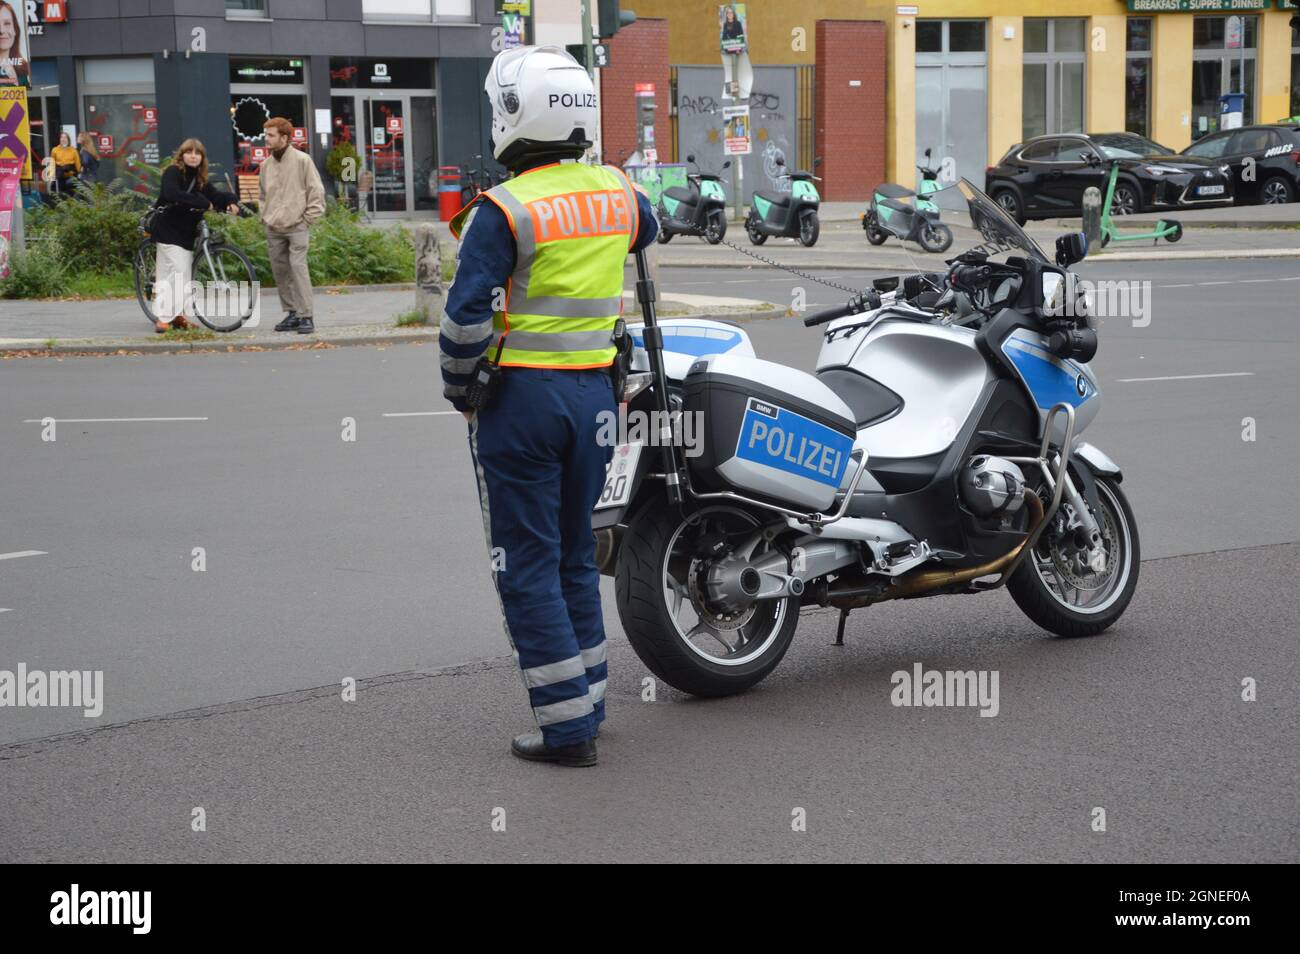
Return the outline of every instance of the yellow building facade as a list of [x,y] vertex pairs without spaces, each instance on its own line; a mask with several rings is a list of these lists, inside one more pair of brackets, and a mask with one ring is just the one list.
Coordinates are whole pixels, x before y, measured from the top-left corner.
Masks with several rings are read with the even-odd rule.
[[[1177,151],[1219,125],[1219,95],[1244,89],[1248,100],[1243,123],[1274,122],[1299,112],[1300,42],[1289,21],[1300,13],[1281,0],[932,0],[906,4],[851,0],[750,0],[744,8],[750,60],[755,65],[815,65],[817,20],[875,20],[885,23],[887,66],[886,167],[890,180],[911,182],[920,149],[935,144],[937,158],[955,150],[963,155],[960,172],[982,184],[984,164],[994,163],[1013,145],[1037,133],[1135,131]],[[719,64],[718,3],[695,0],[623,0],[640,17],[665,18],[669,24],[670,64]]]

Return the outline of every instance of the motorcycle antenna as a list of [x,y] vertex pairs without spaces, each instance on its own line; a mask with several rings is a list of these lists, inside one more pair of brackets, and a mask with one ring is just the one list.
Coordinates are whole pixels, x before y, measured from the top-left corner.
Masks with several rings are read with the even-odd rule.
[[636,292],[644,323],[643,339],[653,378],[657,415],[660,425],[659,439],[669,502],[674,507],[681,506],[683,499],[680,478],[672,436],[672,418],[663,359],[662,333],[657,324],[655,302],[657,298],[654,281],[650,278],[646,252],[642,249],[635,252],[637,273]]

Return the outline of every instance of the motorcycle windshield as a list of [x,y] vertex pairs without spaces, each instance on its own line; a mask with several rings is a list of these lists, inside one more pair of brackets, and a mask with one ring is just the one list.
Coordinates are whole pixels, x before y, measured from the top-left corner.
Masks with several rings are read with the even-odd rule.
[[957,189],[966,201],[972,226],[983,237],[985,245],[976,247],[988,252],[990,258],[999,252],[1010,251],[1022,252],[1043,262],[1050,261],[1041,248],[991,199],[963,177],[957,184]]

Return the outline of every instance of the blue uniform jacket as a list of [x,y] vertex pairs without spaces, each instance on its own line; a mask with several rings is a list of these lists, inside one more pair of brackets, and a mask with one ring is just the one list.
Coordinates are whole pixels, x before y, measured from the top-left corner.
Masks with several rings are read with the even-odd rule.
[[[439,335],[444,394],[457,410],[467,410],[463,396],[473,367],[487,348],[492,336],[491,322],[495,290],[504,288],[515,267],[516,243],[505,215],[492,201],[480,200],[462,233],[456,275],[449,291]],[[646,195],[636,191],[639,210],[639,226],[632,250],[641,250],[655,240],[659,228],[653,207]]]

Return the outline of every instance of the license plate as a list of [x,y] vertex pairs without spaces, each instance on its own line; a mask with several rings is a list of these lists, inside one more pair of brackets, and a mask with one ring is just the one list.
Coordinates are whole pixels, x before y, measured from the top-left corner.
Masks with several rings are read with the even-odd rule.
[[1211,186],[1202,186],[1198,187],[1197,192],[1198,195],[1221,195],[1224,191],[1224,185],[1213,185]]
[[610,463],[607,467],[607,476],[599,499],[595,506],[594,511],[626,506],[631,496],[639,456],[643,445],[639,442],[617,445]]

